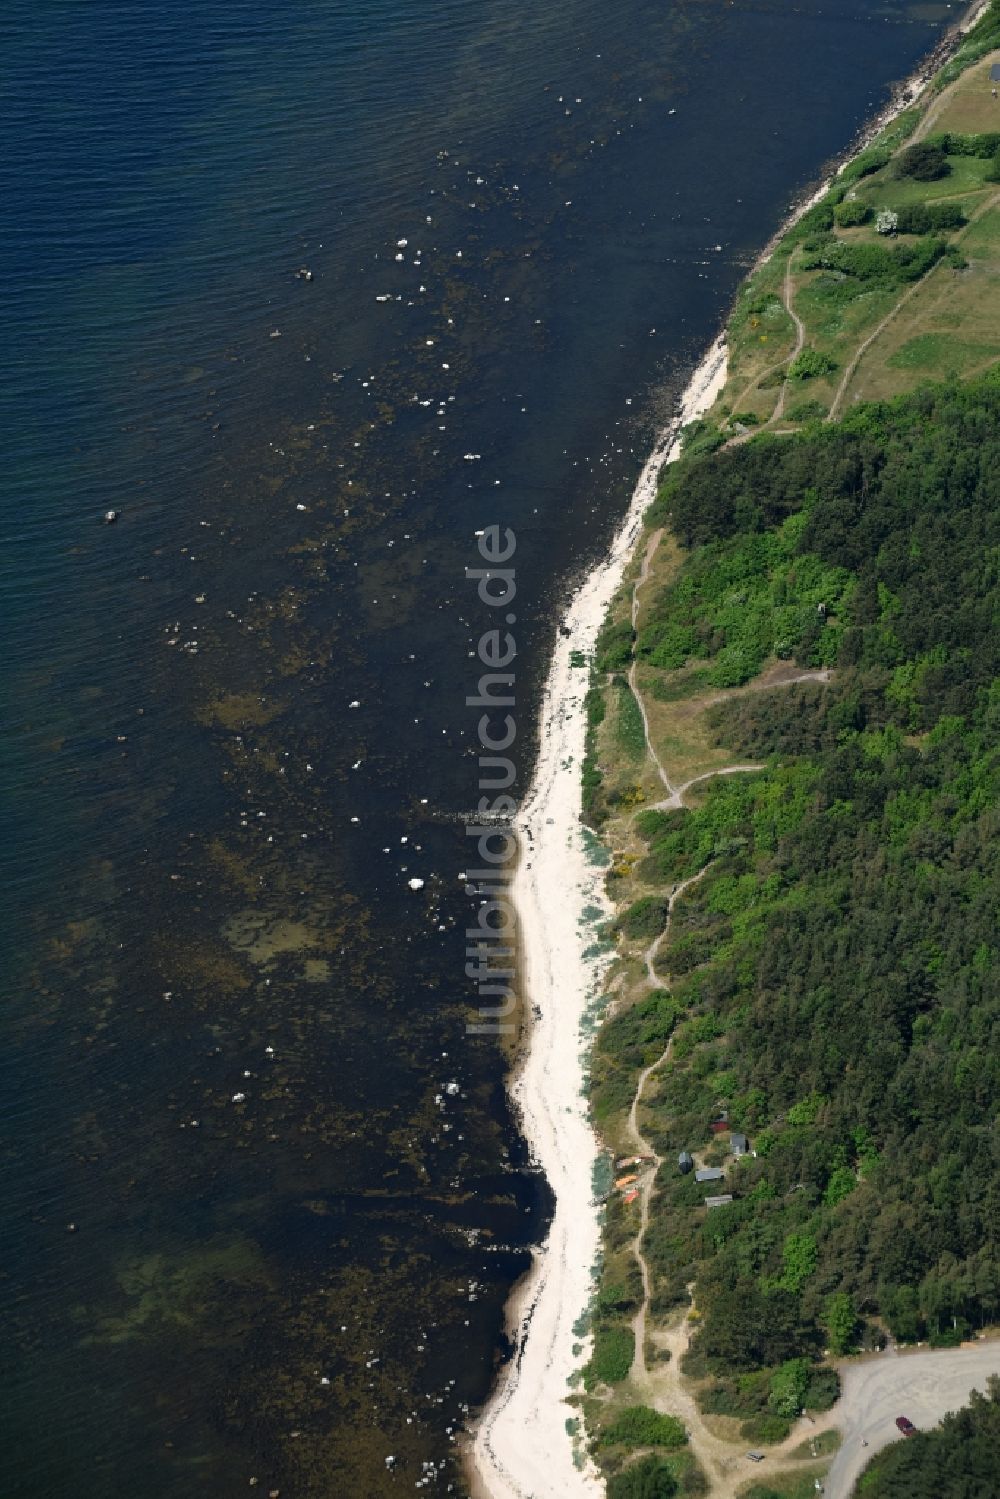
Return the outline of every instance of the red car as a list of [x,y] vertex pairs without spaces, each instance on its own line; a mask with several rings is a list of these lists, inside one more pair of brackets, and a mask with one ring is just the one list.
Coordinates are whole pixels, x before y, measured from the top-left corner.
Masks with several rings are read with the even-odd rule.
[[900,1415],[896,1419],[895,1423],[899,1431],[905,1436],[909,1436],[915,1434],[917,1429],[911,1421],[905,1416]]

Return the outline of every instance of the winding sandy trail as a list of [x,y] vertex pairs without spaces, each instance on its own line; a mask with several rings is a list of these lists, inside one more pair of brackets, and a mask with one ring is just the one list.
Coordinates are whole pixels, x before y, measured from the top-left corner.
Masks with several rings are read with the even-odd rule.
[[[805,337],[805,325],[794,309],[792,291],[792,263],[794,256],[794,249],[789,255],[786,266],[783,284],[783,299],[785,307],[796,328],[796,340],[792,352],[782,364],[790,368],[804,347]],[[781,386],[774,411],[766,426],[771,426],[783,415],[788,388],[788,380],[787,375]]]
[[[643,1242],[648,1225],[650,1202],[653,1188],[662,1160],[651,1143],[642,1135],[638,1120],[638,1111],[647,1081],[670,1057],[673,1041],[671,1036],[663,1053],[640,1073],[628,1116],[628,1131],[640,1154],[652,1157],[654,1169],[643,1173],[639,1187],[640,1223],[631,1247],[640,1269],[643,1289],[643,1300],[632,1325],[635,1339],[635,1353],[630,1377],[645,1382],[648,1376],[645,1359],[645,1334],[647,1310],[651,1292],[649,1268],[643,1250]],[[709,865],[678,884],[669,897],[664,927],[646,948],[644,956],[650,988],[663,987],[654,969],[655,953],[668,934],[674,904],[683,892],[702,878]]]
[[[794,309],[792,286],[792,263],[795,253],[794,248],[790,253],[786,265],[782,288],[782,301],[794,325],[796,332],[795,342],[790,353],[749,381],[738,400],[734,401],[734,409],[738,409],[755,388],[760,388],[761,382],[780,370],[791,366],[803,349],[806,335],[805,325]],[[748,441],[757,434],[773,426],[783,416],[788,388],[787,375],[781,386],[775,408],[770,417],[759,426],[730,438],[725,447],[736,446]]]
[[668,797],[653,805],[652,810],[677,810],[684,806],[683,795],[693,786],[719,776],[729,776],[742,773],[758,772],[766,768],[762,763],[741,763],[715,769],[699,774],[680,786],[674,789]]
[[[627,1133],[638,1154],[651,1158],[652,1168],[642,1172],[639,1187],[639,1223],[630,1247],[640,1271],[643,1298],[632,1322],[634,1354],[630,1375],[631,1386],[655,1409],[683,1420],[693,1454],[710,1479],[712,1499],[735,1499],[737,1491],[747,1482],[752,1465],[739,1444],[720,1439],[709,1428],[695,1398],[684,1383],[678,1363],[688,1344],[687,1322],[683,1316],[655,1334],[661,1349],[670,1357],[652,1373],[646,1363],[647,1320],[652,1289],[651,1276],[644,1248],[656,1178],[664,1161],[642,1132],[638,1113],[649,1078],[669,1061],[673,1045],[672,1036],[660,1056],[640,1072],[628,1112]],[[628,677],[645,725],[647,749],[669,794],[654,807],[662,810],[682,808],[685,793],[692,787],[720,776],[757,772],[766,767],[758,763],[740,763],[705,771],[676,786],[672,782],[650,743],[646,706],[636,681],[634,660]],[[665,987],[655,968],[656,953],[668,934],[677,900],[709,871],[710,863],[677,885],[669,896],[664,927],[642,951],[648,989]],[[650,539],[632,592],[632,626],[636,627],[639,607],[638,594],[648,577],[651,562],[662,533],[657,531]],[[799,672],[780,681],[753,684],[745,690],[776,690],[807,681],[828,682],[832,673],[825,669]],[[771,1472],[785,1469],[782,1459],[802,1440],[803,1432],[798,1426],[786,1442],[772,1452]]]
[[[669,797],[675,794],[673,786],[652,744],[646,705],[637,685],[637,660],[634,651],[627,676],[628,683],[639,708],[644,728],[644,734],[647,753],[655,766]],[[644,554],[640,572],[633,585],[631,607],[631,621],[633,633],[636,633],[639,611],[639,592],[646,583],[652,558],[658,547],[663,534],[662,529],[658,529],[651,535]]]

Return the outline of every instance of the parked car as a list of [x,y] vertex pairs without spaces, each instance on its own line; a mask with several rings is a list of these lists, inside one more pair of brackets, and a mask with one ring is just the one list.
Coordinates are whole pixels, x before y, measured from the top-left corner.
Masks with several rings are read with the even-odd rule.
[[752,1450],[745,1453],[748,1459],[756,1463],[763,1461],[765,1457],[765,1453],[756,1450]]
[[903,1435],[908,1436],[915,1434],[917,1429],[911,1421],[905,1416],[901,1415],[896,1418],[895,1423],[898,1429]]

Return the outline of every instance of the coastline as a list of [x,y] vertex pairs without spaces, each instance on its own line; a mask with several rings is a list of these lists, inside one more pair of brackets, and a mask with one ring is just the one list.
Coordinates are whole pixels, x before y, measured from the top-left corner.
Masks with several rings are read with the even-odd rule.
[[[547,1493],[566,1499],[595,1499],[604,1493],[603,1479],[583,1448],[576,1452],[566,1422],[577,1413],[566,1401],[572,1378],[586,1360],[590,1340],[573,1331],[591,1298],[601,1249],[599,1212],[593,1201],[593,1170],[600,1144],[588,1117],[585,1071],[589,1041],[581,1032],[591,999],[599,990],[605,963],[585,956],[588,939],[580,914],[589,904],[612,916],[600,867],[589,861],[581,818],[579,775],[565,773],[570,761],[577,772],[584,755],[586,677],[570,663],[577,651],[588,656],[641,535],[645,512],[655,496],[661,469],[679,455],[679,429],[710,410],[726,385],[725,332],[717,336],[686,386],[676,416],[659,438],[637,482],[627,513],[607,554],[574,593],[556,636],[542,702],[539,755],[532,782],[516,823],[522,849],[512,889],[520,927],[521,989],[534,1014],[509,1090],[534,1159],[543,1169],[557,1199],[549,1236],[508,1303],[508,1331],[515,1350],[470,1432],[466,1460],[473,1499],[539,1499]],[[906,110],[921,100],[937,74],[989,6],[989,0],[976,0],[841,155],[833,159],[817,186],[793,204],[741,284],[770,259],[788,230],[827,193],[845,166]]]
[[581,909],[590,904],[610,913],[601,868],[589,860],[580,810],[579,774],[567,774],[567,764],[582,765],[586,727],[584,703],[588,682],[585,670],[572,665],[574,652],[589,654],[637,542],[662,469],[679,451],[678,430],[710,407],[726,381],[726,345],[719,334],[688,383],[674,419],[659,438],[637,481],[627,512],[608,553],[574,593],[557,634],[542,701],[539,754],[531,786],[516,823],[522,849],[513,885],[523,965],[520,987],[530,996],[534,1015],[525,1054],[509,1088],[533,1156],[545,1172],[557,1200],[549,1235],[509,1303],[513,1353],[472,1431],[468,1454],[472,1492],[483,1499],[526,1499],[544,1492],[570,1499],[603,1494],[603,1483],[590,1459],[576,1460],[566,1422],[575,1412],[565,1402],[571,1377],[584,1360],[575,1326],[591,1299],[601,1240],[599,1210],[593,1202],[593,1170],[599,1150],[584,1091],[587,1042],[581,1029],[591,998],[600,985],[604,964],[586,956],[590,936],[581,921]]
[[952,24],[917,69],[896,87],[888,104],[864,125],[844,152],[830,159],[827,169],[815,187],[808,190],[805,196],[789,205],[789,211],[775,232],[765,244],[749,269],[742,285],[771,258],[783,238],[805,213],[825,196],[845,167],[874,141],[898,116],[918,102],[941,69],[961,44],[963,39],[990,8],[990,0],[973,0],[964,15]]

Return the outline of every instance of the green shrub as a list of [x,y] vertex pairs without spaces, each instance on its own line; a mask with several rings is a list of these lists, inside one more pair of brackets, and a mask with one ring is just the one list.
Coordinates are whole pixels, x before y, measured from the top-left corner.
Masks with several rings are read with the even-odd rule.
[[641,1459],[610,1479],[607,1490],[608,1499],[671,1499],[678,1493],[678,1485],[671,1466],[658,1457],[649,1456]]
[[786,1360],[771,1376],[768,1402],[771,1412],[787,1418],[796,1417],[803,1408],[811,1371],[809,1360],[803,1357]]
[[899,178],[909,178],[920,181],[938,180],[949,173],[950,167],[945,150],[941,145],[922,140],[907,147],[895,158],[894,175]]
[[637,761],[644,758],[646,750],[645,727],[640,706],[631,688],[626,682],[621,682],[618,693],[617,716],[615,722],[615,736],[617,744],[630,760]]
[[783,242],[786,246],[798,243],[814,234],[831,230],[834,222],[834,206],[827,198],[807,209],[785,236]]
[[[679,1011],[678,1003],[668,989],[654,989],[627,1008],[620,1011],[601,1028],[597,1043],[600,1054],[632,1069],[638,1069],[652,1061],[662,1052],[674,1028]],[[629,1086],[634,1092],[634,1078],[629,1076]]]
[[815,399],[805,399],[794,403],[787,409],[786,414],[789,420],[800,422],[804,422],[823,419],[828,413],[828,407],[823,403]]
[[968,1335],[969,1329],[968,1323],[962,1319],[958,1319],[957,1325],[931,1332],[928,1340],[932,1348],[958,1348]]
[[608,673],[625,668],[630,664],[632,657],[633,630],[629,620],[615,622],[607,621],[602,627],[597,639],[595,651],[595,670],[599,673]]
[[699,418],[685,425],[680,432],[681,451],[687,456],[710,453],[722,445],[726,439],[723,434],[712,422]]
[[761,1414],[766,1411],[772,1371],[764,1369],[740,1374],[737,1378],[727,1377],[721,1378],[698,1395],[699,1404],[705,1413],[745,1419]]
[[839,1292],[828,1296],[824,1304],[823,1315],[823,1325],[827,1333],[830,1348],[834,1354],[841,1355],[849,1351],[855,1340],[857,1329],[857,1317],[852,1299],[847,1293]]
[[687,1432],[682,1422],[674,1416],[661,1414],[643,1404],[623,1409],[613,1423],[599,1435],[599,1445],[622,1445],[631,1448],[646,1446],[657,1446],[673,1449],[684,1445],[687,1440]]
[[780,367],[769,370],[758,382],[757,389],[764,391],[777,388],[783,385],[785,377],[782,369]]
[[787,1437],[791,1428],[791,1422],[781,1415],[774,1413],[765,1413],[745,1420],[741,1425],[740,1432],[743,1439],[752,1443],[758,1443],[767,1445],[779,1443]]
[[861,152],[845,166],[838,179],[842,183],[848,183],[859,180],[866,176],[871,175],[885,167],[891,159],[891,150],[885,146],[872,146]]
[[989,182],[996,182],[1000,181],[1000,149],[992,157],[985,173],[985,180]]
[[654,809],[645,809],[636,814],[633,825],[641,837],[648,843],[667,834],[678,831],[686,819],[686,813],[680,809],[669,811]]
[[803,1404],[807,1410],[820,1412],[830,1409],[840,1396],[840,1381],[836,1369],[821,1367],[812,1369],[806,1390]]
[[606,712],[606,705],[603,691],[598,687],[590,687],[585,699],[585,710],[589,729],[596,729],[604,720]]
[[593,1353],[584,1370],[584,1387],[590,1392],[598,1383],[612,1384],[621,1383],[628,1375],[632,1366],[635,1350],[634,1335],[631,1328],[618,1324],[599,1324],[595,1327]]
[[891,246],[881,243],[851,243],[832,241],[803,256],[804,269],[831,269],[862,282],[880,281],[887,286],[919,280],[945,252],[945,244],[940,238],[920,238],[916,243]]
[[[678,625],[657,631],[657,643],[655,649],[648,653],[651,664],[662,670],[675,670],[683,666],[691,655],[696,653],[697,639],[692,628]],[[647,654],[645,639],[641,636],[638,645],[640,655]]]
[[642,896],[623,912],[618,921],[617,926],[622,935],[630,939],[651,939],[663,931],[666,924],[668,904],[666,897],[656,895]]
[[926,138],[925,144],[941,149],[948,155],[955,155],[983,159],[991,159],[1000,149],[1000,132],[991,132],[968,134],[961,134],[953,132],[939,132]]
[[911,1286],[900,1286],[881,1290],[879,1298],[881,1308],[893,1337],[902,1342],[916,1342],[921,1338],[925,1330],[919,1307],[916,1289]]
[[855,227],[866,223],[871,216],[871,210],[868,205],[857,199],[846,199],[838,205],[834,211],[835,222],[841,227]]
[[967,220],[959,205],[954,203],[916,204],[900,207],[896,212],[896,228],[898,233],[925,234],[934,231],[961,227]]
[[836,362],[828,355],[811,348],[804,348],[788,369],[789,378],[800,380],[805,380],[827,374],[836,369]]
[[956,53],[940,71],[933,82],[934,90],[940,91],[956,78],[974,62],[1000,44],[1000,6],[993,0],[985,12],[966,35]]
[[615,1282],[602,1287],[595,1297],[593,1308],[595,1317],[599,1317],[617,1314],[623,1315],[636,1309],[638,1302],[637,1294],[629,1287]]

